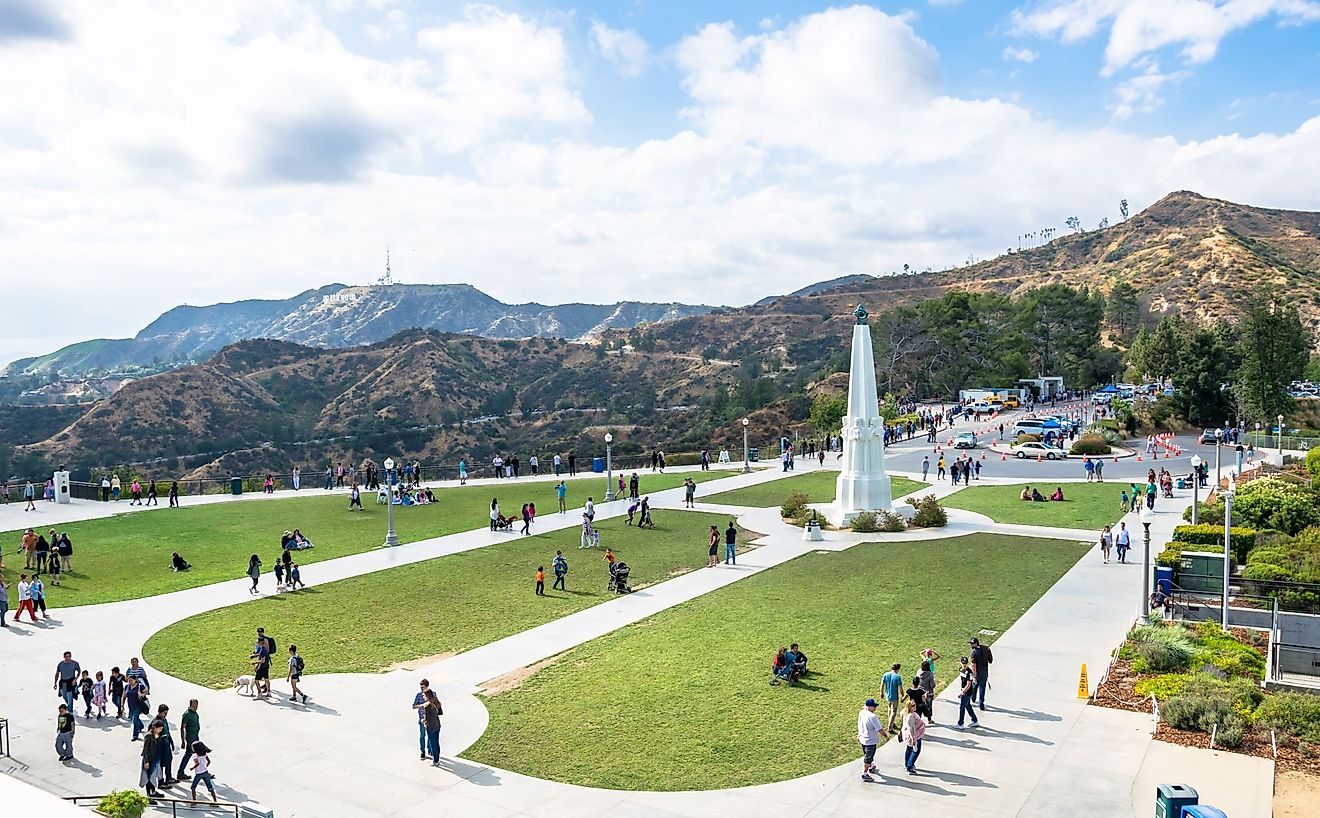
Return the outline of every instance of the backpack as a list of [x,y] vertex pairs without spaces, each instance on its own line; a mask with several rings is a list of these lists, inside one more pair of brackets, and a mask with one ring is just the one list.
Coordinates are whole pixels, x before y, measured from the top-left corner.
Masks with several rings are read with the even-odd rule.
[[296,671],[300,674],[304,673],[305,663],[302,655],[296,655],[294,659],[294,664]]
[[276,641],[273,637],[266,635],[266,639],[268,643],[268,654],[273,657],[277,655],[277,646]]

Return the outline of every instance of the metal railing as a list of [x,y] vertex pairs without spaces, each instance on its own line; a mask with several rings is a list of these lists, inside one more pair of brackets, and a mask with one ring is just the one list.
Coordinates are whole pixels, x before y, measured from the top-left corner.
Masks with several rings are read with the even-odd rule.
[[[178,816],[180,810],[184,810],[186,815],[190,811],[221,812],[232,815],[236,818],[243,818],[243,808],[238,804],[222,801],[216,802],[155,796],[150,798],[153,808],[159,809],[163,806],[168,806],[172,816]],[[77,806],[95,807],[106,795],[89,795],[87,796],[64,796],[63,799],[72,803]]]

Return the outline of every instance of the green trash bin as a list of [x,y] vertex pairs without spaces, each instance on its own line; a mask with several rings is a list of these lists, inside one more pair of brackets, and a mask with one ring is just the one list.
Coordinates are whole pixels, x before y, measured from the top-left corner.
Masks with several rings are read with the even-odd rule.
[[749,462],[759,462],[759,447],[749,447],[748,452],[748,458]]
[[1190,786],[1179,784],[1162,784],[1157,786],[1157,791],[1155,809],[1155,818],[1181,818],[1183,807],[1198,805],[1199,798],[1196,790]]
[[231,477],[230,484],[231,482],[231,491],[232,495],[238,496],[243,494],[243,479],[239,477]]

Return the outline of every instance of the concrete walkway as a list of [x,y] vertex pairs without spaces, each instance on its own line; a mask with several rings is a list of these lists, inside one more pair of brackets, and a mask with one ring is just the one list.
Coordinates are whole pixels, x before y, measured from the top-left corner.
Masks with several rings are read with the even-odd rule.
[[[1082,801],[1091,815],[1133,816],[1135,782],[1151,743],[1146,730],[1110,726],[1076,699],[1078,666],[1087,661],[1093,681],[1131,622],[1140,598],[1140,566],[1102,565],[1097,553],[1084,558],[996,642],[989,710],[981,729],[956,733],[945,726],[957,708],[946,690],[919,765],[928,772],[913,778],[901,774],[901,748],[893,741],[881,751],[882,784],[862,784],[853,763],[790,782],[707,793],[618,792],[587,789],[543,781],[453,758],[485,731],[488,715],[474,691],[489,679],[511,673],[600,635],[820,547],[847,548],[859,541],[907,538],[902,535],[829,534],[830,542],[807,544],[772,511],[738,509],[742,526],[766,533],[735,567],[700,570],[466,652],[384,674],[311,675],[305,685],[314,698],[307,707],[282,700],[252,701],[228,691],[207,691],[152,671],[153,703],[169,702],[175,723],[190,697],[200,698],[204,738],[212,746],[223,798],[252,799],[287,816],[575,815],[789,816],[872,815],[884,810],[939,815],[1043,815]],[[67,644],[86,668],[106,670],[138,652],[148,635],[173,621],[248,598],[243,580],[148,599],[63,610],[47,629],[26,626],[1,645],[7,683],[0,691],[0,712],[11,717],[15,758],[0,760],[0,769],[52,791],[84,794],[136,783],[136,750],[125,727],[81,720],[75,744],[79,762],[56,763],[51,725],[58,700],[48,686],[59,651]],[[318,583],[477,548],[511,536],[481,530],[318,563]],[[435,682],[445,703],[444,770],[436,770],[411,756],[415,734],[407,708],[423,674]],[[954,516],[944,535],[989,530],[1087,540],[1093,533],[998,525]],[[792,475],[767,470],[698,486],[702,495]],[[1155,515],[1152,538],[1161,543],[1186,503],[1165,502]],[[569,514],[538,517],[540,531],[576,526],[577,514]],[[679,505],[679,488],[652,495],[659,508]],[[1256,780],[1266,772],[1246,764],[1233,767],[1239,779]],[[623,513],[623,502],[597,506],[605,517]],[[426,627],[429,615],[419,608],[418,627]],[[279,622],[266,626],[278,638]]]

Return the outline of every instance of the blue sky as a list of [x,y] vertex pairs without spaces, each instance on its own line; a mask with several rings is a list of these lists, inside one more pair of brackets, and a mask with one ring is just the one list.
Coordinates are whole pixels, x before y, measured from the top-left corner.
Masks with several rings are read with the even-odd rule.
[[1001,253],[1028,230],[1117,219],[1120,198],[1136,212],[1177,188],[1268,207],[1320,208],[1320,0],[957,0],[841,6],[796,2],[464,3],[415,0],[232,0],[183,4],[134,0],[0,0],[0,254],[0,286],[25,290],[25,306],[0,322],[5,357],[44,352],[72,339],[130,335],[172,305],[288,295],[331,282],[369,283],[391,247],[396,277],[409,282],[469,282],[508,302],[635,299],[740,304],[838,275],[942,268]]

